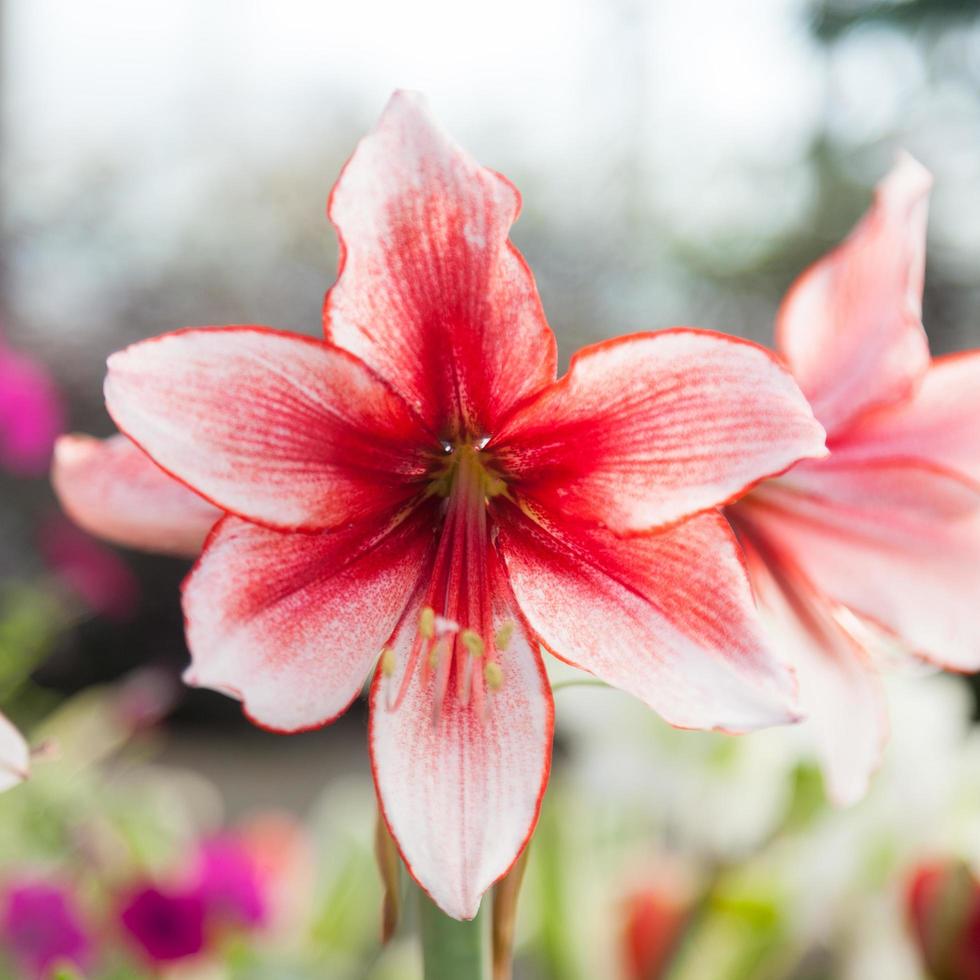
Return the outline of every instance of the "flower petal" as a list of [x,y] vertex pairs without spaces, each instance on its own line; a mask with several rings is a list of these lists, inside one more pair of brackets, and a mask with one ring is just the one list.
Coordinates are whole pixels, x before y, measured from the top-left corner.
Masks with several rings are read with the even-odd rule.
[[928,196],[932,181],[929,172],[905,153],[878,187],[871,208],[844,242],[805,271],[786,295],[777,321],[777,343],[819,419],[832,437],[868,408],[899,401],[909,395],[929,364],[928,343],[921,324],[921,301],[924,274]]
[[[800,704],[806,715],[806,727],[815,740],[828,794],[839,807],[853,804],[864,796],[870,779],[879,766],[889,730],[884,693],[878,673],[868,655],[834,618],[832,606],[805,579],[770,558],[770,550],[750,531],[740,526],[751,581],[774,646],[783,652],[795,670],[799,682]],[[768,560],[761,558],[764,549]]]
[[573,357],[568,374],[517,411],[490,444],[519,491],[558,513],[607,526],[617,533],[641,532],[664,526],[737,497],[758,480],[782,471],[802,457],[825,455],[823,432],[793,379],[763,347],[707,331],[675,329],[620,338],[585,348]]
[[530,270],[506,236],[520,209],[520,195],[505,178],[480,166],[441,129],[417,94],[401,92],[394,95],[373,132],[360,143],[330,196],[329,215],[341,239],[340,274],[323,307],[327,339],[355,353],[400,391],[433,431],[445,437],[464,431],[476,436],[492,431],[498,418],[515,403],[555,379],[556,343],[545,319]]
[[498,546],[505,561],[517,600],[539,639],[557,656],[640,698],[675,726],[741,732],[796,720],[793,678],[769,653],[734,537],[725,519],[716,512],[704,514],[658,535],[619,538],[606,531],[545,528],[508,507],[500,510]]
[[208,533],[223,513],[178,481],[167,475],[125,436],[117,435],[103,440],[81,434],[60,436],[55,445],[52,473],[52,483],[64,511],[83,529],[113,543],[146,551],[185,556],[197,556]]
[[28,778],[30,766],[30,751],[27,743],[15,726],[4,716],[0,713],[0,792],[7,790]]
[[106,389],[106,403],[116,423],[163,468],[226,511],[275,528],[313,530],[340,525],[385,510],[417,492],[415,482],[425,473],[424,432],[403,401],[350,354],[315,340],[256,327],[182,330],[134,345],[110,357]]
[[432,544],[431,517],[422,510],[392,527],[373,521],[321,534],[280,533],[229,516],[219,523],[184,588],[184,608],[192,663],[186,678],[189,683],[218,690],[242,700],[247,714],[254,722],[276,731],[293,732],[326,724],[341,714],[356,697],[411,594]]
[[920,385],[912,397],[895,405],[864,415],[834,446],[834,457],[848,460],[901,458],[925,461],[959,473],[980,486],[980,427],[976,424],[980,413],[980,351],[970,351],[934,359]]
[[[815,589],[898,637],[917,654],[955,670],[980,670],[980,638],[976,626],[977,597],[980,593],[980,512],[977,508],[975,488],[947,471],[899,461],[847,468],[841,465],[819,481],[821,495],[809,494],[775,481],[760,488],[738,506],[751,508],[753,519],[793,560]],[[807,477],[816,488],[817,477]]]
[[[459,920],[475,917],[483,893],[510,869],[527,843],[535,826],[549,773],[553,727],[553,703],[544,668],[531,634],[522,622],[499,564],[493,574],[492,606],[495,629],[510,621],[515,625],[509,645],[499,656],[504,678],[499,690],[486,693],[484,702],[462,702],[452,681],[437,716],[434,675],[415,670],[406,697],[394,710],[389,709],[388,685],[399,685],[400,677],[384,678],[379,670],[371,691],[370,742],[372,765],[383,814],[410,872],[443,911]],[[418,619],[417,606],[391,643],[400,664],[405,663]]]

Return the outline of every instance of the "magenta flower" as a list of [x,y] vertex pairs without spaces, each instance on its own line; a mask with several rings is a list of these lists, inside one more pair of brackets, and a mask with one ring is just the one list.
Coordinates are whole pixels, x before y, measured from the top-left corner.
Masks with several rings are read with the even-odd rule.
[[929,173],[906,155],[878,188],[872,208],[845,242],[805,272],[786,296],[778,319],[777,344],[828,433],[829,459],[802,462],[781,477],[766,481],[727,511],[745,547],[754,588],[799,677],[802,703],[817,742],[831,797],[844,804],[862,796],[888,734],[887,712],[878,671],[885,639],[933,663],[956,670],[980,669],[980,630],[977,626],[980,559],[980,351],[931,360],[921,318]]
[[73,964],[83,970],[91,958],[91,943],[71,894],[65,889],[50,883],[34,882],[21,882],[8,885],[4,890],[0,931],[3,937],[4,946],[25,973],[40,980],[49,976],[50,969],[60,963]]
[[181,889],[170,891],[153,886],[146,886],[134,892],[125,903],[120,916],[123,926],[149,959],[159,963],[171,962],[200,954],[205,947],[205,902],[196,890]]
[[263,925],[267,918],[267,909],[258,867],[243,843],[233,835],[224,834],[205,841],[200,845],[193,875],[196,893],[202,899],[209,924],[241,928],[252,928]]
[[[539,646],[640,697],[676,725],[741,731],[796,719],[793,678],[767,651],[734,539],[716,508],[801,458],[824,454],[822,430],[785,369],[757,345],[687,328],[620,338],[578,352],[564,378],[556,380],[556,350],[529,269],[507,237],[520,203],[512,184],[478,165],[441,130],[414,95],[398,94],[346,167],[330,198],[329,213],[341,236],[341,273],[324,306],[325,342],[254,327],[182,330],[112,356],[105,397],[113,420],[162,469],[224,512],[183,592],[193,664],[187,680],[239,697],[253,721],[289,733],[329,723],[347,708],[373,670],[369,748],[383,814],[410,870],[445,912],[473,917],[483,892],[513,864],[533,830],[550,766],[553,707]],[[167,517],[118,521],[87,500],[88,525],[140,543],[192,541],[202,528],[197,516],[177,535],[174,488],[140,470],[149,500],[169,499]],[[83,495],[62,472],[61,495],[76,504]],[[106,493],[127,501],[137,516],[139,495],[124,488]],[[116,469],[121,486],[133,475],[128,461]]]
[[17,476],[36,476],[44,474],[48,467],[55,438],[63,427],[63,410],[61,398],[53,379],[44,366],[32,359],[13,350],[0,339],[0,466]]

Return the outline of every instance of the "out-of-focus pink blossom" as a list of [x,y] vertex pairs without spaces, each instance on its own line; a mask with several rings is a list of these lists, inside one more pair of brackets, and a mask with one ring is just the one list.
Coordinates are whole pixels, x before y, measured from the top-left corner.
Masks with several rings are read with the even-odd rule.
[[980,980],[980,883],[969,867],[960,862],[950,860],[927,863],[918,867],[909,881],[906,894],[906,908],[909,925],[926,969],[934,980]]
[[0,927],[4,945],[25,975],[38,978],[47,978],[51,968],[60,963],[70,963],[84,969],[91,959],[91,944],[72,896],[66,889],[51,883],[23,881],[9,884],[3,894]]
[[667,864],[658,867],[641,882],[628,892],[622,904],[622,952],[625,976],[630,980],[656,980],[665,975],[689,917],[694,899],[693,884],[690,876],[679,868]]
[[171,962],[194,956],[202,952],[205,946],[205,903],[195,890],[164,890],[153,885],[140,888],[133,892],[123,906],[120,917],[123,926],[149,959],[159,963]]
[[18,476],[39,476],[44,474],[48,467],[55,439],[63,427],[64,417],[61,397],[52,377],[42,364],[12,349],[0,339],[0,466]]
[[209,925],[248,928],[260,926],[267,920],[267,909],[258,865],[241,840],[231,834],[221,834],[203,842],[199,848],[194,876],[196,892],[202,900]]
[[60,581],[93,612],[120,620],[131,618],[139,598],[139,586],[134,574],[122,558],[59,515],[50,517],[40,528],[39,547],[43,557]]
[[767,480],[726,510],[742,541],[756,594],[780,648],[785,649],[799,680],[801,704],[815,739],[830,796],[841,805],[862,797],[888,738],[888,712],[878,668],[893,645],[944,668],[970,672],[980,669],[980,636],[976,610],[980,576],[980,350],[932,360],[921,319],[930,174],[907,154],[878,186],[872,207],[846,240],[803,273],[784,298],[777,324],[777,346],[827,432],[828,459],[802,461],[777,478]]

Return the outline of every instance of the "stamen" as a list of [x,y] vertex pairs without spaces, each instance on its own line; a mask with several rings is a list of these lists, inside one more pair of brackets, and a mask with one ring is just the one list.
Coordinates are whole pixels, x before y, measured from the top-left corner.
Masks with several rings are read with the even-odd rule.
[[513,620],[506,620],[499,628],[496,633],[494,639],[495,648],[501,651],[505,651],[508,647],[512,639],[515,628],[515,624]]
[[485,651],[485,644],[483,639],[478,633],[471,629],[465,629],[460,633],[460,638],[463,645],[473,657],[482,657]]
[[393,676],[396,668],[396,658],[394,650],[389,645],[383,648],[381,655],[381,669],[384,677],[389,678]]
[[436,615],[434,609],[430,606],[426,606],[420,611],[419,626],[419,632],[422,637],[426,639],[433,639],[435,635]]
[[484,666],[484,679],[490,691],[495,692],[501,688],[503,683],[504,677],[502,668],[498,662],[494,661],[488,661]]

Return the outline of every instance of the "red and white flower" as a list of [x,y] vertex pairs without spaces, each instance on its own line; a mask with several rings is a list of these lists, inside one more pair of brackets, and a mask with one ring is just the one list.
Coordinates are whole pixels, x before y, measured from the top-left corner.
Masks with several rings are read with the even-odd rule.
[[780,477],[765,482],[727,511],[744,546],[754,587],[799,676],[802,703],[815,735],[831,795],[842,804],[860,798],[878,761],[888,733],[887,713],[878,672],[885,648],[895,643],[931,662],[960,672],[980,669],[980,634],[975,621],[980,586],[980,432],[975,421],[980,382],[980,351],[931,360],[921,318],[929,173],[905,155],[878,188],[870,210],[845,242],[804,272],[784,300],[777,323],[777,345],[828,434],[829,459],[804,461]]
[[[474,916],[483,892],[513,864],[533,830],[550,765],[553,704],[538,645],[641,698],[678,726],[743,731],[796,719],[793,676],[768,653],[735,540],[718,508],[759,480],[825,451],[823,432],[790,375],[761,347],[715,334],[681,329],[608,341],[577,353],[566,376],[556,381],[556,349],[530,271],[506,236],[520,206],[512,184],[473,161],[432,121],[418,96],[399,93],[347,165],[330,199],[329,213],[341,237],[341,271],[324,307],[325,342],[254,327],[185,330],[136,345],[110,358],[105,398],[116,424],[157,464],[223,513],[184,589],[192,682],[232,694],[256,723],[286,733],[323,725],[344,712],[372,671],[370,749],[381,809],[410,871],[443,909],[457,918]],[[111,532],[120,541],[142,532],[128,518],[127,490],[107,488],[83,502],[67,480],[60,491],[92,529],[100,497],[121,500]],[[174,497],[151,531],[174,543]]]

